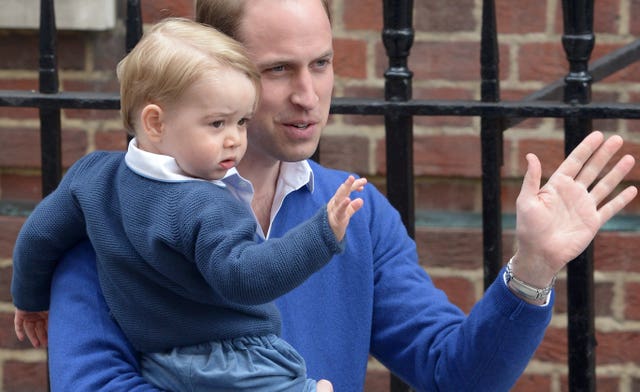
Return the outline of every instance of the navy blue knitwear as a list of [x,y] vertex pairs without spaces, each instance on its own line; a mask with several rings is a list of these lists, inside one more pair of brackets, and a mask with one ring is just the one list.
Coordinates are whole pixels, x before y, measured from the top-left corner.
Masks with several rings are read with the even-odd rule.
[[16,307],[29,311],[48,310],[51,280],[57,262],[69,248],[88,237],[96,250],[100,283],[111,313],[136,350],[147,352],[157,352],[176,347],[242,336],[280,335],[281,316],[272,301],[298,286],[330,261],[333,255],[342,251],[344,244],[337,241],[328,223],[326,208],[321,208],[315,215],[280,238],[261,242],[256,234],[255,220],[247,205],[240,203],[225,187],[201,180],[169,182],[146,178],[135,173],[126,166],[123,152],[95,152],[84,157],[71,167],[56,190],[42,201],[28,218],[19,235],[14,251],[12,293]]

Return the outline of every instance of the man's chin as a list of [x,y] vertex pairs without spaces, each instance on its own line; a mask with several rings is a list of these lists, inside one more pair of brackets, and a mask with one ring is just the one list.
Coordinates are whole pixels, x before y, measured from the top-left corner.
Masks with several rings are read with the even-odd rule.
[[297,146],[297,148],[292,148],[281,152],[281,156],[280,160],[287,162],[295,162],[304,160],[310,158],[315,152],[317,148],[317,143],[314,143],[307,146]]

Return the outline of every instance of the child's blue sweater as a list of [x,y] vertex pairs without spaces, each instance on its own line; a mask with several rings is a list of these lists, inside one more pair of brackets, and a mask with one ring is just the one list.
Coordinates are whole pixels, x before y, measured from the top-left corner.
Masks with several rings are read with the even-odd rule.
[[22,310],[37,311],[49,309],[49,290],[54,268],[63,253],[88,235],[96,251],[100,283],[111,312],[133,346],[142,352],[154,352],[211,341],[247,336],[280,335],[281,319],[273,300],[294,288],[330,261],[331,257],[342,249],[328,224],[326,209],[321,206],[316,213],[281,239],[256,243],[256,223],[248,207],[235,199],[227,189],[206,181],[164,182],[140,176],[126,166],[123,152],[96,152],[88,155],[73,165],[57,189],[40,203],[23,226],[15,246],[12,292],[16,306]]

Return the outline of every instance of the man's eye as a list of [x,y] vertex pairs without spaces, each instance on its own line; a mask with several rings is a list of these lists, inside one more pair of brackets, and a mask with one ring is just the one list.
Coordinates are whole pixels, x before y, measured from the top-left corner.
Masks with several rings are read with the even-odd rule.
[[268,70],[271,72],[275,72],[276,73],[285,71],[285,66],[283,65],[279,65],[277,66],[272,67]]

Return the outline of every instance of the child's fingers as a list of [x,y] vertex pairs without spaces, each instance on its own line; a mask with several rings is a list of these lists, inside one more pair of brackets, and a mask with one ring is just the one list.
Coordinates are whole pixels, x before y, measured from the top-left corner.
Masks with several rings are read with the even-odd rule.
[[365,178],[359,178],[355,180],[351,186],[351,191],[362,191],[367,182],[367,179]]
[[361,198],[359,198],[352,200],[348,198],[345,198],[334,206],[333,214],[339,222],[347,221],[363,206],[364,202]]
[[339,207],[339,204],[346,198],[347,198],[350,192],[351,186],[355,180],[354,176],[350,176],[339,186],[334,195],[329,202],[327,208],[328,206],[329,211],[333,211],[335,208]]
[[334,195],[332,199],[333,203],[337,203],[345,198],[348,198],[349,194],[354,191],[362,191],[367,182],[366,178],[360,178],[356,179],[351,174],[339,187]]
[[350,204],[349,205],[350,209],[349,210],[349,217],[350,217],[362,207],[364,203],[363,199],[359,198],[352,200]]
[[354,177],[350,175],[338,188],[334,196],[337,200],[341,200],[349,195],[349,194],[352,190],[352,187],[355,182],[356,181]]
[[327,205],[327,210],[330,225],[337,239],[342,240],[347,226],[353,214],[359,210],[363,205],[363,200],[359,198],[352,201],[350,197],[351,192],[358,191],[362,191],[367,182],[366,178],[360,178],[356,179],[354,176],[350,175],[338,188],[333,196]]
[[48,342],[48,335],[47,331],[48,325],[48,312],[29,312],[18,309],[16,309],[14,319],[14,327],[17,338],[21,341],[28,339],[34,347],[46,346]]
[[36,322],[28,321],[25,324],[25,330],[27,337],[33,346],[34,347],[40,347],[40,341],[38,337],[38,332],[36,331],[37,325],[36,327]]
[[46,347],[48,343],[48,335],[47,330],[48,326],[47,324],[47,320],[41,320],[37,322],[36,321],[35,331],[36,337],[39,343],[42,347]]
[[344,198],[334,200],[334,204],[332,212],[334,216],[338,218],[339,222],[340,221],[344,220],[342,218],[345,214],[349,205],[350,201],[351,200],[347,197],[342,197]]
[[14,320],[14,327],[16,335],[19,341],[24,341],[25,337],[26,337],[24,328],[21,320],[20,319],[19,321],[17,317]]

